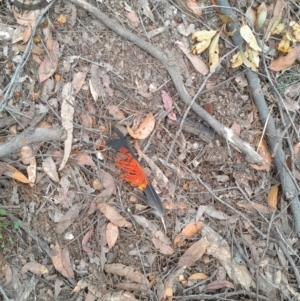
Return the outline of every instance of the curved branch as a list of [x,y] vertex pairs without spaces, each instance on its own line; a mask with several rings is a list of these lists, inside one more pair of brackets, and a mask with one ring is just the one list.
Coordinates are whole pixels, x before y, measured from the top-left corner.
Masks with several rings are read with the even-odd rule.
[[[86,10],[97,18],[107,27],[122,37],[135,44],[149,54],[162,63],[167,70],[171,77],[178,93],[182,101],[189,106],[192,100],[183,83],[181,75],[178,72],[176,68],[176,61],[170,57],[169,57],[163,52],[159,50],[151,44],[138,37],[111,19],[98,9],[87,2],[82,0],[70,0],[75,4]],[[239,150],[248,156],[246,158],[253,162],[260,163],[262,162],[262,158],[257,152],[252,149],[250,145],[234,135],[230,129],[225,127],[225,126],[215,119],[198,104],[194,103],[191,107],[194,112],[203,120],[208,124],[219,134]]]
[[22,147],[29,144],[34,143],[40,142],[57,141],[64,141],[67,137],[66,131],[63,129],[58,129],[36,128],[32,128],[30,127],[24,131],[20,134],[0,146],[0,157],[3,157],[7,155],[17,151]]

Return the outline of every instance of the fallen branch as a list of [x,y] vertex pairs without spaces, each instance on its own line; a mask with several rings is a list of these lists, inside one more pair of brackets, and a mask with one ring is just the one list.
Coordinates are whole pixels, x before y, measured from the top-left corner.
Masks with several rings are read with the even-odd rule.
[[34,128],[30,127],[22,132],[22,133],[13,138],[4,144],[0,145],[0,157],[3,157],[7,155],[17,151],[22,147],[29,144],[34,143],[40,142],[59,141],[63,141],[67,138],[66,131],[62,129]]
[[[176,62],[172,57],[168,57],[167,54],[159,50],[151,44],[138,37],[113,20],[111,19],[98,9],[85,1],[81,0],[70,0],[75,4],[84,9],[97,18],[107,27],[125,39],[135,44],[149,54],[162,63],[167,70],[171,77],[178,93],[182,101],[188,106],[189,106],[192,100],[185,87],[181,77],[176,68]],[[260,155],[255,151],[254,151],[250,145],[234,135],[232,131],[215,119],[198,104],[194,103],[191,108],[198,116],[208,124],[220,135],[235,147],[246,155],[248,160],[252,162],[261,163],[262,159]]]
[[[280,177],[283,192],[286,199],[290,201],[294,219],[294,225],[296,233],[300,233],[300,205],[298,195],[299,192],[295,182],[286,164],[286,156],[284,150],[283,152],[282,144],[279,140],[278,134],[273,117],[269,114],[269,110],[261,88],[260,81],[258,74],[248,69],[245,74],[247,78],[252,94],[253,98],[258,110],[261,121],[264,126],[266,125],[266,134],[271,151],[272,154],[277,147],[274,158],[275,164]],[[240,47],[242,40],[240,34],[240,30],[238,18],[230,6],[227,0],[217,0],[216,2],[219,6],[220,13],[228,16],[236,22],[228,25],[228,29],[230,32],[234,32],[232,39],[234,45]]]

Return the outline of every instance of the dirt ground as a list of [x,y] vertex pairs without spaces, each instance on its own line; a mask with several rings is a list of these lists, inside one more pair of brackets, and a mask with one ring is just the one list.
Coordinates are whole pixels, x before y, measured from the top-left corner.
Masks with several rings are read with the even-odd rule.
[[[223,24],[213,1],[158,0],[122,1],[107,0],[69,1],[56,0],[46,12],[44,8],[32,11],[20,9],[6,1],[1,1],[0,22],[9,37],[1,39],[0,162],[0,300],[300,300],[299,252],[300,242],[295,226],[296,213],[284,191],[282,179],[275,163],[276,149],[270,147],[270,135],[261,120],[246,73],[247,66],[232,68],[232,55],[237,52],[225,30],[221,32],[219,43],[220,58],[214,71],[201,73],[180,47],[190,51],[194,44],[191,35],[198,30],[220,30]],[[299,95],[299,61],[284,71],[268,70],[271,61],[280,56],[277,47],[282,35],[278,34],[266,43],[270,50],[260,57],[258,76],[270,115],[274,119],[280,144],[286,155],[286,165],[298,188]],[[198,93],[194,101],[212,118],[231,131],[263,158],[262,165],[252,161],[216,128],[183,101],[168,67],[121,33],[107,28],[100,17],[84,8],[84,3],[88,3],[141,40],[147,42],[166,55],[174,67],[191,99]],[[121,130],[132,147],[164,206],[163,222],[158,214],[148,206],[143,192],[122,179],[121,171],[115,164],[117,153],[107,144],[108,138],[115,137],[114,126]],[[255,36],[262,41],[276,5],[282,5],[282,22],[287,26],[291,20],[298,22],[300,8],[298,1],[265,1],[267,22]],[[241,24],[247,21],[247,9],[251,4],[255,13],[262,1],[246,1],[230,1]],[[209,68],[209,50],[196,56]],[[135,138],[127,132],[131,130],[136,133],[140,130],[148,133]],[[279,102],[279,93],[287,103]]]

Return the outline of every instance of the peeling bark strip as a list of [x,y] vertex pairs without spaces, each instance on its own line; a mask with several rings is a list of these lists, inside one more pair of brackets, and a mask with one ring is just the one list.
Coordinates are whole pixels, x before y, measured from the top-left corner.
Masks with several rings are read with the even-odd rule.
[[37,3],[26,2],[23,0],[25,2],[18,1],[19,0],[15,0],[13,1],[12,1],[11,5],[13,5],[20,9],[32,11],[32,10],[36,10],[41,9],[45,7],[54,0],[43,0],[37,1]]

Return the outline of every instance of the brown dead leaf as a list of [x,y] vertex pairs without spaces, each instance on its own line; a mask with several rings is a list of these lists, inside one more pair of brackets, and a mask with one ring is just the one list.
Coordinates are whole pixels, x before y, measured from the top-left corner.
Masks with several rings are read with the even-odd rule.
[[126,118],[125,117],[124,113],[119,109],[120,108],[114,105],[108,105],[107,108],[109,112],[114,118],[118,120],[122,120]]
[[76,95],[79,92],[83,85],[86,77],[86,72],[76,72],[74,76],[72,82],[73,89],[73,93]]
[[77,283],[75,287],[72,292],[73,293],[79,292],[80,290],[85,289],[89,285],[88,281],[84,279],[80,279]]
[[36,178],[36,160],[34,156],[31,146],[26,145],[28,146],[23,146],[21,149],[21,156],[22,162],[26,165],[30,164],[29,165],[27,168],[28,179],[30,182],[30,184],[32,187],[35,182]]
[[2,173],[3,174],[9,177],[19,181],[26,184],[29,184],[30,182],[27,177],[13,166],[5,162],[0,161],[0,169],[3,170]]
[[187,5],[192,11],[195,15],[199,16],[201,14],[201,10],[198,3],[196,2],[198,1],[192,0],[187,0]]
[[93,232],[93,228],[91,228],[84,236],[81,243],[82,249],[84,251],[91,254],[97,254],[101,252],[94,251],[90,249],[87,245],[87,244],[92,236]]
[[7,285],[7,284],[11,283],[13,274],[12,271],[12,270],[9,265],[6,264],[4,267],[3,266],[1,271],[4,276],[6,281],[5,282],[3,285]]
[[208,276],[206,274],[202,273],[195,273],[188,277],[189,280],[203,280],[208,278]]
[[119,227],[124,227],[131,228],[133,225],[129,222],[122,216],[119,214],[115,208],[103,202],[102,202],[98,204],[98,208],[105,216],[105,217],[115,225]]
[[215,290],[223,288],[229,288],[234,289],[234,284],[226,280],[216,280],[206,285],[205,289],[208,290]]
[[130,135],[131,136],[136,139],[144,139],[148,137],[153,130],[155,125],[155,120],[153,115],[150,111],[150,113],[148,113],[144,120],[139,126],[137,129],[133,130],[128,126],[127,127],[128,132]]
[[298,54],[300,50],[300,46],[297,46],[291,50],[288,54],[284,56],[280,56],[280,57],[272,61],[270,65],[269,64],[269,69],[271,69],[273,71],[282,71],[290,67],[291,67],[298,57]]
[[115,264],[108,264],[105,266],[105,270],[107,273],[111,273],[119,276],[124,277],[128,280],[138,283],[145,284],[149,283],[148,282],[147,278],[139,271],[135,270],[133,267],[122,265],[124,264],[117,263],[113,263]]
[[115,244],[119,236],[119,228],[111,222],[107,224],[106,231],[106,238],[109,249],[111,249]]
[[59,182],[59,178],[57,170],[56,165],[53,160],[51,156],[43,160],[42,167],[44,171],[49,177],[52,180],[56,182]]
[[178,268],[181,268],[185,266],[187,267],[191,267],[194,263],[202,257],[205,252],[208,245],[208,242],[206,237],[203,237],[198,241],[192,244],[185,252],[181,257],[179,260],[178,264]]
[[204,108],[211,116],[213,113],[213,103],[211,102],[207,102],[204,104]]
[[183,241],[187,237],[191,237],[195,235],[201,228],[203,226],[203,222],[199,221],[200,222],[195,222],[187,224],[182,230],[179,235],[176,236],[173,243],[174,246],[179,243]]
[[91,254],[95,254],[99,253],[98,251],[94,251],[90,249],[87,245],[87,244],[89,241],[91,237],[93,232],[93,228],[91,228],[85,235],[83,238],[82,243],[82,249],[86,252]]
[[272,158],[270,152],[269,153],[267,142],[264,140],[263,139],[258,149],[258,153],[263,159],[262,163],[261,165],[251,164],[249,165],[256,170],[260,171],[263,170],[269,171],[270,169]]
[[72,156],[79,165],[87,166],[91,166],[94,167],[95,165],[95,164],[92,158],[87,154],[80,151],[76,151],[74,155],[72,155]]
[[201,230],[201,235],[207,239],[206,254],[212,256],[218,260],[220,264],[224,267],[230,279],[231,279],[236,283],[240,283],[244,289],[249,290],[251,286],[255,286],[252,280],[252,276],[244,264],[238,264],[232,257],[232,252],[231,248],[223,237],[215,231],[208,226],[204,224]]
[[114,193],[116,189],[114,179],[111,175],[103,170],[99,170],[101,171],[98,173],[99,178],[101,181],[102,186],[104,190],[94,198],[89,209],[88,214],[88,215],[92,214],[96,211],[98,202],[102,202],[109,197]]
[[234,122],[231,127],[231,129],[236,136],[239,137],[240,135],[240,125],[238,123]]
[[65,277],[74,279],[74,274],[71,265],[70,261],[68,248],[61,249],[60,245],[58,244],[56,244],[54,248],[56,254],[51,257],[53,265],[54,265],[55,269],[59,272]]
[[[57,41],[53,41],[53,44],[51,50],[48,51],[48,54],[47,54],[42,62],[39,67],[38,73],[39,77],[39,81],[42,82],[49,78],[49,77],[53,75],[57,68],[58,61],[59,55],[59,44]],[[50,57],[48,55],[49,53]]]
[[64,154],[63,159],[59,168],[60,172],[65,166],[67,162],[72,149],[73,131],[73,122],[74,112],[75,98],[72,94],[72,83],[68,82],[70,83],[65,84],[62,91],[62,95],[63,101],[62,99],[61,113],[62,125],[65,130],[66,130],[67,134],[67,138],[64,142]]
[[254,211],[255,209],[266,215],[270,214],[271,211],[270,210],[268,207],[258,203],[252,201],[249,203],[248,201],[247,203],[243,201],[240,201],[236,203],[237,206],[246,210]]
[[173,101],[171,97],[166,91],[162,90],[161,93],[162,100],[164,105],[164,109],[167,111],[169,111],[168,115],[167,115],[169,119],[176,121],[177,120],[176,115],[172,110],[173,106]]
[[158,238],[154,237],[151,240],[153,243],[155,247],[161,254],[167,255],[171,255],[175,252],[174,251],[171,246],[168,245]]
[[182,43],[178,41],[176,41],[175,44],[187,57],[190,61],[196,70],[197,71],[201,74],[203,75],[207,75],[209,72],[207,65],[202,61],[200,57],[191,53],[188,49],[184,47]]
[[278,186],[275,186],[271,187],[271,188],[268,193],[268,204],[270,208],[271,209],[273,210],[277,208],[278,200]]
[[133,11],[130,12],[126,14],[126,18],[130,21],[131,25],[135,28],[139,25],[139,19],[135,12]]
[[277,0],[274,8],[273,15],[274,16],[278,15],[281,11],[282,12],[283,9],[287,4],[285,0]]
[[43,265],[36,262],[30,262],[28,263],[27,263],[22,267],[21,272],[23,274],[28,272],[28,271],[32,272],[32,273],[37,275],[41,275],[49,273],[48,269]]
[[72,224],[76,221],[79,215],[82,205],[80,204],[75,204],[62,216],[57,225],[55,231],[57,234],[61,234]]

